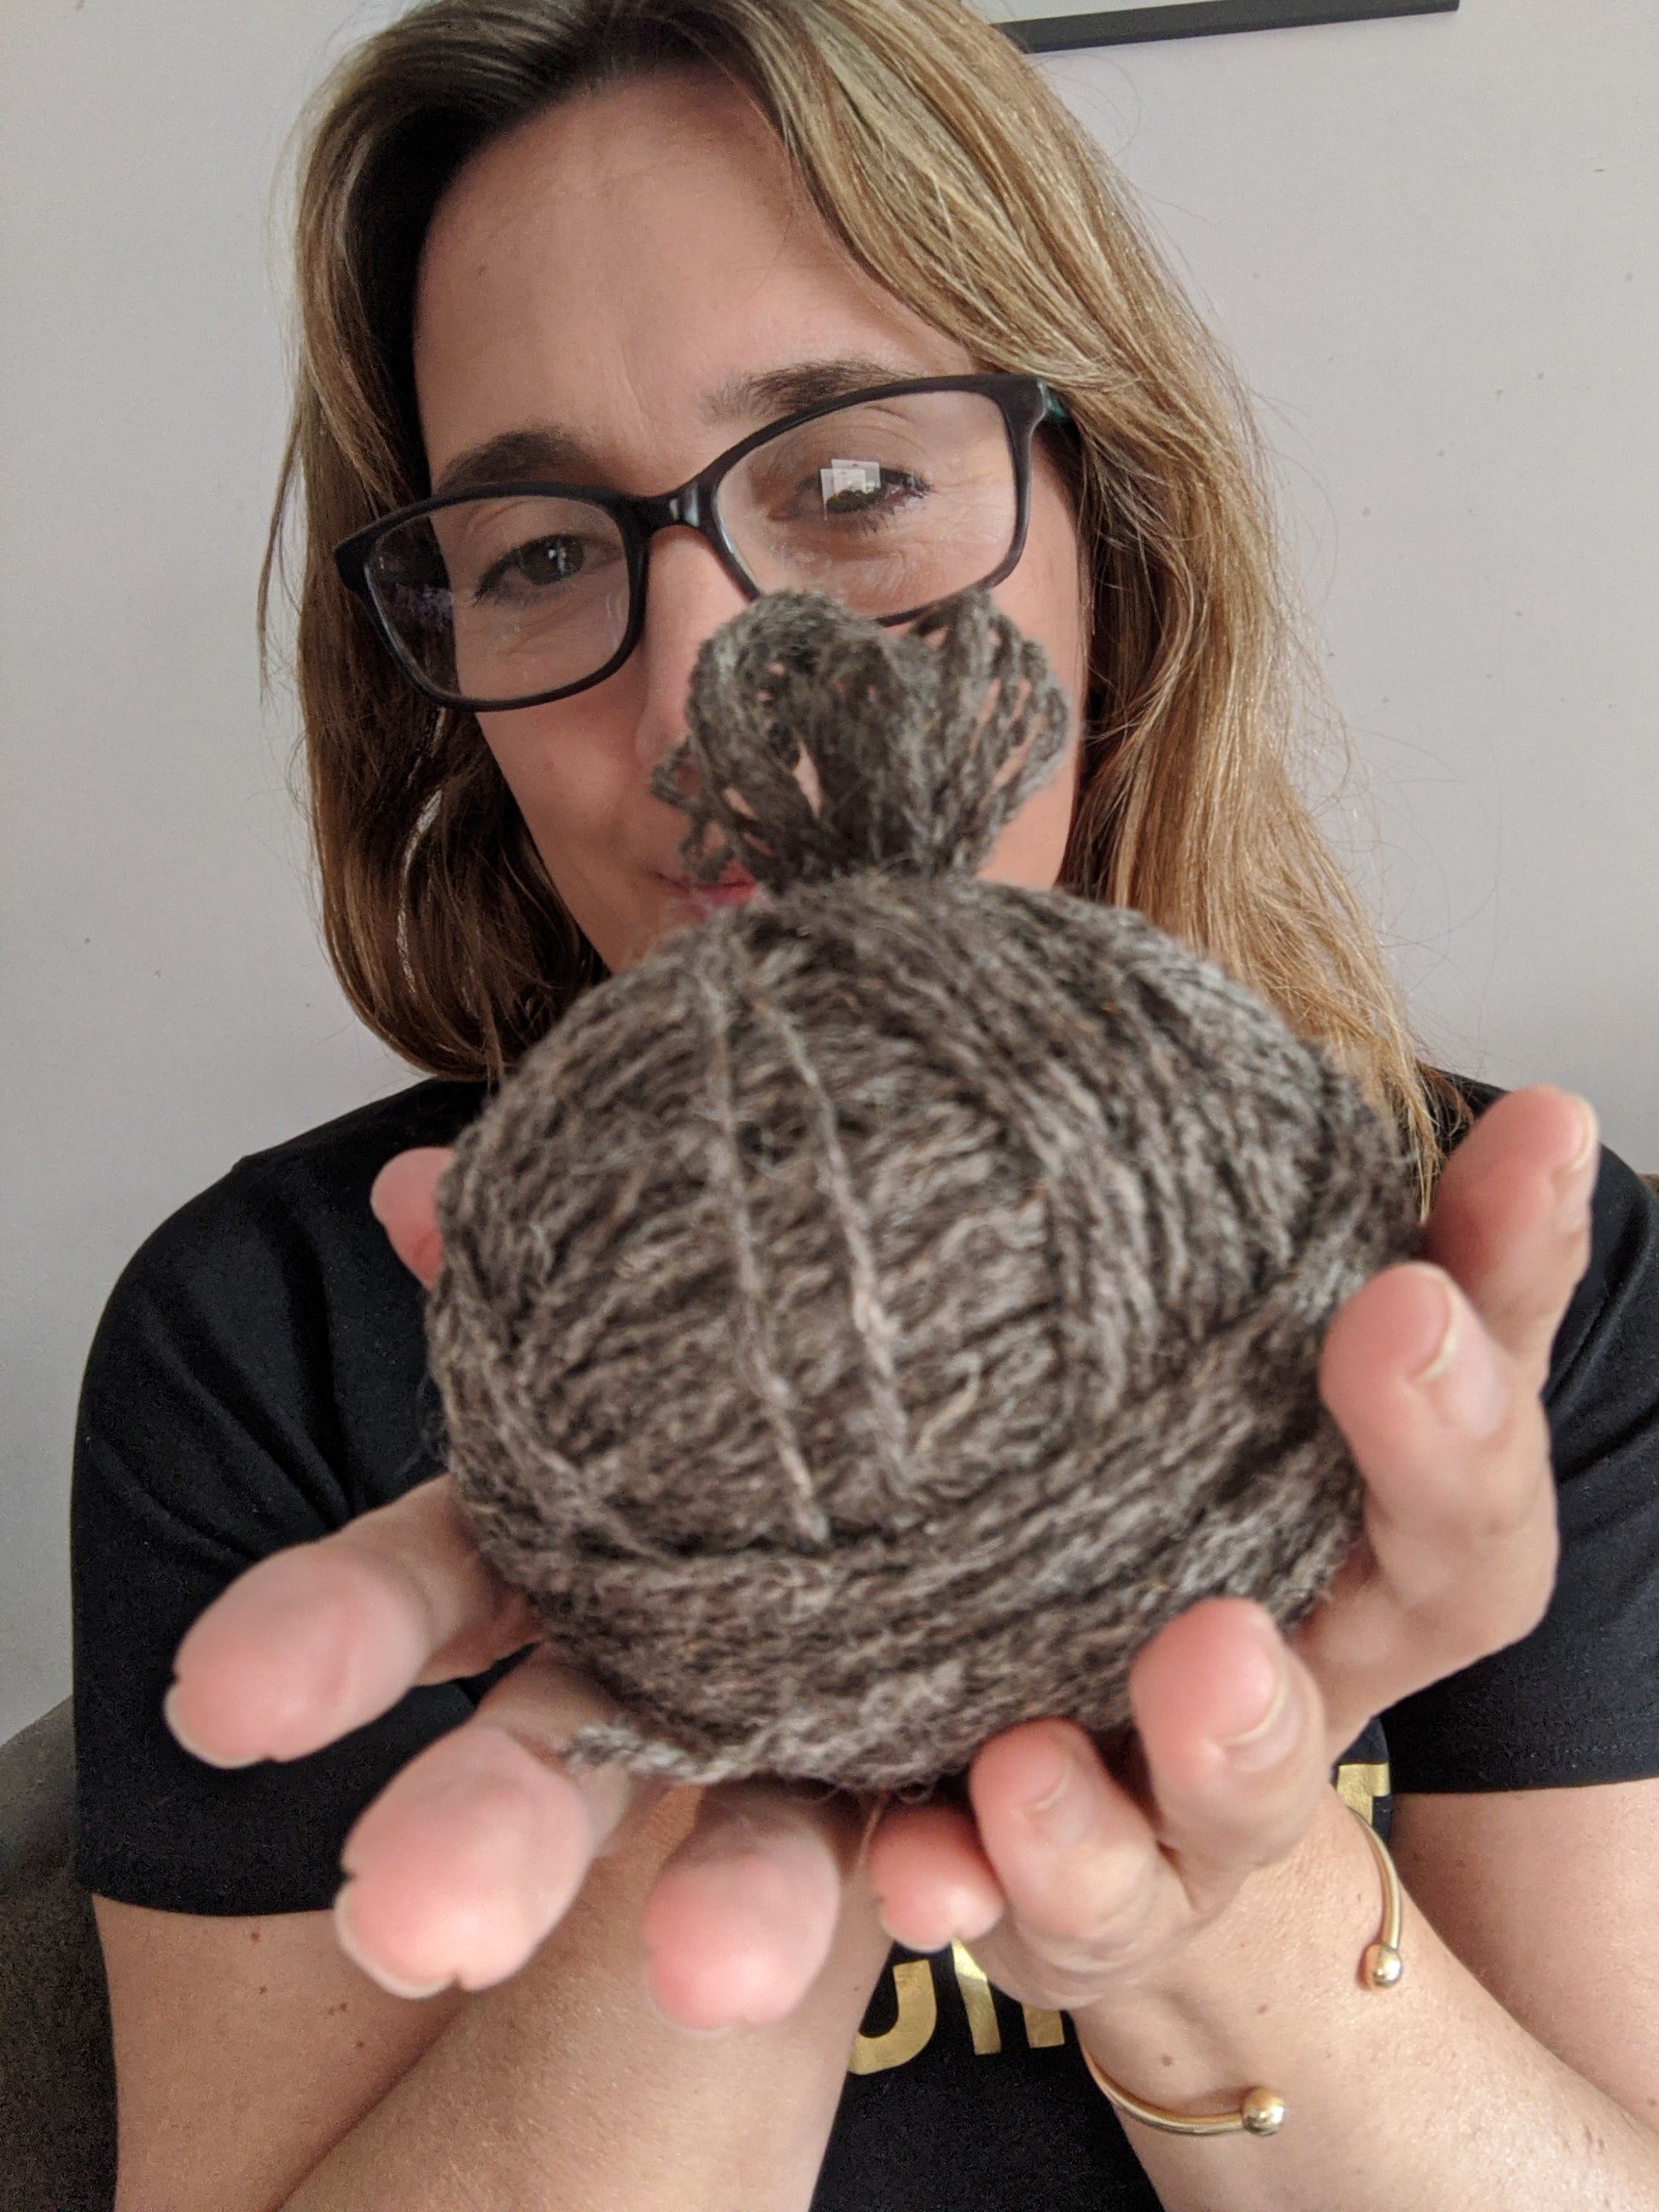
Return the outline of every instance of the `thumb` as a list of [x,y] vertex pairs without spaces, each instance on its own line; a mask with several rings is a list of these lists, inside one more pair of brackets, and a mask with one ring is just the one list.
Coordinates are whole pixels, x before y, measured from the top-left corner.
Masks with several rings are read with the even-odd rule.
[[444,1245],[436,1223],[435,1200],[437,1187],[453,1156],[451,1149],[426,1147],[410,1150],[392,1157],[380,1170],[370,1190],[369,1205],[399,1258],[427,1289],[431,1287],[442,1266]]

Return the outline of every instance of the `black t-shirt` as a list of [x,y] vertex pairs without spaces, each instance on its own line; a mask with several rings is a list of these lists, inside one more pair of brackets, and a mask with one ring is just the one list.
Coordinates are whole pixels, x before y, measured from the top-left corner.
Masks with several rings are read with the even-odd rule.
[[[417,1749],[466,1717],[512,1660],[470,1681],[413,1691],[385,1717],[307,1759],[222,1772],[184,1753],[161,1718],[173,1653],[188,1627],[228,1583],[259,1558],[334,1529],[441,1470],[441,1424],[425,1359],[422,1291],[395,1257],[367,1205],[373,1177],[395,1152],[451,1141],[485,1101],[480,1087],[428,1081],[241,1163],[148,1239],[112,1292],[88,1359],[77,1431],[72,1514],[79,1881],[111,1899],[181,1912],[234,1915],[326,1909],[341,1879],[337,1851],[356,1816]],[[1659,1773],[1659,1210],[1642,1181],[1607,1153],[1596,1189],[1593,1256],[1556,1340],[1547,1392],[1564,1544],[1549,1614],[1531,1637],[1382,1714],[1346,1757],[1338,1779],[1346,1796],[1386,1816],[1390,1790],[1476,1791],[1589,1784]],[[1069,2020],[1027,2009],[989,1988],[965,1951],[921,1958],[896,1948],[864,2021],[813,2204],[821,2212],[1126,2212],[1158,2203],[1115,2118],[1085,2072]],[[1478,1111],[1498,1094],[1465,1085]]]

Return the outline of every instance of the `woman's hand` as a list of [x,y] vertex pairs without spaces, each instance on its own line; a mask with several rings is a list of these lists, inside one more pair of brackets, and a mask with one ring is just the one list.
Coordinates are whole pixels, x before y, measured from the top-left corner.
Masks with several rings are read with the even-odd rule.
[[[1427,1258],[1376,1277],[1336,1316],[1322,1354],[1321,1385],[1367,1482],[1366,1534],[1328,1597],[1287,1646],[1258,1607],[1218,1599],[1192,1607],[1145,1648],[1130,1680],[1143,1761],[1133,1781],[1109,1774],[1080,1729],[1046,1719],[1006,1731],[981,1751],[969,1777],[971,1807],[890,1808],[864,1856],[864,1813],[849,1801],[759,1784],[703,1792],[695,1827],[658,1880],[642,1923],[655,1998],[670,2017],[696,2027],[782,2018],[817,1977],[843,1911],[868,1911],[861,1859],[890,1933],[917,1950],[964,1937],[998,1984],[1030,2002],[1075,2008],[1133,1980],[1149,1982],[1226,1908],[1254,1869],[1289,1856],[1315,1820],[1332,1762],[1376,1712],[1528,1632],[1547,1603],[1555,1564],[1554,1492],[1540,1395],[1553,1334],[1587,1256],[1595,1125],[1580,1103],[1541,1087],[1498,1102],[1449,1162],[1428,1233]],[[490,1691],[475,1717],[420,1753],[362,1817],[348,1840],[337,1917],[344,1947],[389,1988],[484,1987],[522,1965],[574,1896],[594,1856],[614,1845],[662,1792],[611,1771],[566,1774],[557,1749],[605,1701],[539,1648]],[[413,1685],[475,1674],[539,1637],[539,1623],[472,1548],[446,1478],[324,1540],[273,1557],[238,1580],[180,1644],[167,1714],[182,1741],[222,1764],[302,1755],[378,1716]],[[428,1283],[441,1258],[431,1202],[446,1155],[416,1152],[390,1163],[375,1186],[374,1207],[404,1260]]]
[[975,1952],[992,1979],[1025,2002],[1074,2010],[1135,1982],[1151,1985],[1228,1906],[1253,1871],[1288,1857],[1315,1823],[1333,1763],[1376,1713],[1529,1632],[1547,1605],[1557,1557],[1554,1486],[1540,1395],[1553,1336],[1589,1255],[1589,1204],[1598,1163],[1594,1117],[1582,1102],[1541,1086],[1498,1101],[1448,1161],[1426,1235],[1426,1260],[1385,1270],[1346,1303],[1328,1330],[1321,1360],[1321,1391],[1352,1449],[1367,1487],[1364,1534],[1328,1596],[1287,1644],[1260,1607],[1219,1598],[1192,1607],[1144,1649],[1130,1676],[1141,1767],[1131,1785],[1107,1772],[1082,1730],[1056,1720],[1009,1729],[981,1751],[969,1777],[973,1817],[942,1806],[890,1811],[871,1850],[869,1875],[892,1933],[916,1949],[988,1927]]
[[[576,1895],[594,1858],[631,1840],[665,1793],[663,1786],[607,1768],[565,1772],[558,1752],[580,1725],[612,1716],[603,1695],[553,1658],[534,1610],[477,1553],[447,1477],[433,1480],[326,1538],[276,1553],[241,1575],[195,1623],[179,1647],[165,1715],[184,1747],[221,1767],[304,1756],[377,1717],[414,1686],[471,1676],[529,1645],[529,1655],[488,1692],[475,1716],[412,1759],[361,1816],[346,1840],[335,1917],[342,1946],[383,1988],[408,1997],[493,1984],[522,1966]],[[840,1954],[867,1951],[872,1983],[888,1948],[858,1869],[869,1819],[850,1799],[757,1783],[702,1792],[693,1826],[655,1888],[643,1923],[653,1993],[668,2017],[694,2028],[777,2021],[791,2013],[830,1956],[843,1912],[869,1919],[870,1944],[843,1926]],[[449,1154],[425,1149],[397,1156],[378,1176],[370,1201],[401,1259],[429,1286],[442,1261],[433,1200]]]

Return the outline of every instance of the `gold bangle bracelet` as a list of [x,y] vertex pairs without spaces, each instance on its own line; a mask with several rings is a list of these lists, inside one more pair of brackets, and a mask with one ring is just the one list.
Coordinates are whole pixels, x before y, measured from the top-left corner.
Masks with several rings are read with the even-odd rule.
[[[1261,2084],[1249,2089],[1237,2108],[1221,2112],[1185,2116],[1139,2100],[1105,2076],[1079,2039],[1079,2048],[1087,2069],[1097,2087],[1114,2106],[1149,2128],[1185,2136],[1211,2136],[1244,2132],[1264,2137],[1279,2132],[1288,2111],[1281,2095]],[[1402,1921],[1402,1898],[1397,1874],[1388,1850],[1367,1819],[1354,1812],[1372,1850],[1382,1880],[1384,1900],[1382,1924],[1377,1939],[1366,1948],[1360,1963],[1360,1978],[1366,1986],[1380,1990],[1394,1987],[1404,1973],[1400,1946]]]

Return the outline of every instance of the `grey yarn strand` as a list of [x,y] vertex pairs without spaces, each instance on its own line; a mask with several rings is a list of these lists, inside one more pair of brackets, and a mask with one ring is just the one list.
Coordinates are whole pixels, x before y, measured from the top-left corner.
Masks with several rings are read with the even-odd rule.
[[[688,812],[692,827],[682,852],[692,880],[713,883],[734,860],[772,891],[873,867],[923,878],[976,869],[1004,823],[1048,775],[1065,745],[1070,715],[1041,648],[1000,617],[985,593],[969,593],[924,618],[911,634],[888,632],[817,594],[771,595],[759,620],[738,617],[707,641],[688,702],[688,736],[653,775],[654,793]],[[848,771],[828,776],[815,806],[794,774],[803,757],[821,771],[833,761]],[[855,727],[880,733],[853,759],[847,737]],[[1017,770],[1000,784],[994,773],[1023,749]],[[722,831],[725,842],[708,845],[709,829]]]
[[1416,1213],[1396,1143],[1350,1080],[1250,994],[1133,913],[975,877],[1000,830],[1064,752],[1068,709],[1037,647],[976,592],[899,635],[815,597],[763,597],[708,641],[696,668],[685,737],[655,783],[689,817],[682,862],[704,881],[738,862],[763,886],[592,989],[524,1060],[461,1142],[439,1195],[447,1260],[428,1304],[428,1339],[458,1490],[483,1552],[535,1602],[556,1650],[615,1697],[617,1719],[579,1731],[568,1756],[702,1784],[763,1772],[913,1794],[965,1765],[988,1736],[1028,1717],[1063,1713],[1108,1740],[1127,1729],[1129,1663],[1158,1627],[1207,1593],[1253,1596],[1288,1626],[1315,1604],[1357,1533],[1361,1485],[1315,1385],[1318,1343],[1334,1308],[1376,1268],[1416,1249]]

